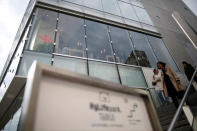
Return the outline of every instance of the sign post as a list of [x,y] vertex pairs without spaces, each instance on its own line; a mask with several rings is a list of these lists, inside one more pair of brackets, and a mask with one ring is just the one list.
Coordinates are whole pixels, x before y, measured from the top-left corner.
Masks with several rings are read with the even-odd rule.
[[20,122],[20,129],[24,131],[47,131],[51,130],[64,131],[160,131],[162,130],[157,116],[150,97],[147,91],[138,89],[134,89],[102,80],[75,73],[50,66],[34,63],[32,66],[28,75],[24,98],[22,114]]

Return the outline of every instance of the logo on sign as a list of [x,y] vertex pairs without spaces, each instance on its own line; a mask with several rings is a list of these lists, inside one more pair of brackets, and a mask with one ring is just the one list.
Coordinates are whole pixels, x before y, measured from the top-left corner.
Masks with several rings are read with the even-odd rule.
[[110,102],[110,98],[109,93],[105,92],[99,92],[99,100],[102,102],[109,103]]
[[99,101],[103,103],[101,104],[102,103],[98,103],[90,102],[89,106],[92,111],[93,109],[96,113],[98,111],[111,112],[115,112],[119,113],[118,112],[120,113],[121,111],[119,106],[112,106],[107,104],[110,103],[110,97],[109,93],[105,92],[99,92]]

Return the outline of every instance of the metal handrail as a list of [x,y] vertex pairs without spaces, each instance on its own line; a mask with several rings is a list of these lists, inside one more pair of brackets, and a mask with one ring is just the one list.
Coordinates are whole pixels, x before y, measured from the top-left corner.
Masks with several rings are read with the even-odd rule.
[[182,109],[184,103],[188,94],[190,89],[195,76],[197,72],[197,66],[196,68],[189,83],[189,85],[188,85],[184,95],[181,101],[181,103],[180,103],[178,108],[176,112],[170,125],[167,131],[172,131],[177,120]]

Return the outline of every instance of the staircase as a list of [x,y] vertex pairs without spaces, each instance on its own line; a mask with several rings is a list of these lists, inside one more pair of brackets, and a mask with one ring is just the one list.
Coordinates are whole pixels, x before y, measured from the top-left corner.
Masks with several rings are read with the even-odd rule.
[[[171,122],[176,111],[176,109],[173,103],[167,105],[163,105],[158,108],[157,109],[158,116],[161,123],[161,125],[164,131],[168,131],[167,130]],[[193,130],[190,126],[186,117],[184,114],[185,113],[181,113],[179,116],[179,117],[174,127],[173,131],[193,131]]]

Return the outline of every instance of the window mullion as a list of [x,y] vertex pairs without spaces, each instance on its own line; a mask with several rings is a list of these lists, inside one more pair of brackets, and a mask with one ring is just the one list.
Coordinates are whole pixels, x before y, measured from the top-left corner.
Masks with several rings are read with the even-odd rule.
[[[113,47],[113,42],[111,37],[110,32],[109,26],[107,26],[108,31],[106,32],[108,32],[108,36],[110,41],[110,45],[114,58],[115,63],[116,63],[117,62],[116,55],[115,51]],[[122,83],[119,70],[118,67],[118,66],[119,65],[115,64],[116,66],[117,72],[118,72],[118,76],[120,83],[121,85]]]
[[54,38],[53,51],[52,52],[51,65],[53,65],[54,61],[54,54],[53,54],[55,51],[55,50],[57,43],[58,27],[59,19],[59,13],[57,13],[56,24],[55,33]]

